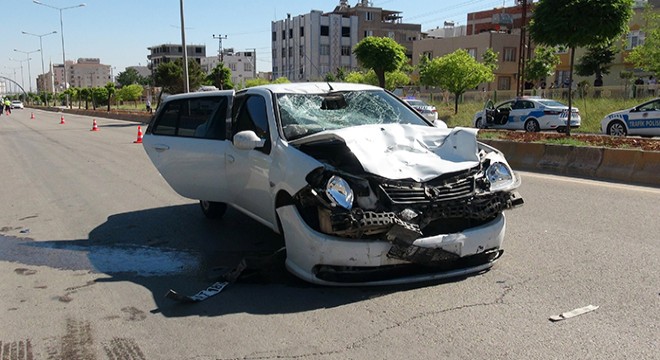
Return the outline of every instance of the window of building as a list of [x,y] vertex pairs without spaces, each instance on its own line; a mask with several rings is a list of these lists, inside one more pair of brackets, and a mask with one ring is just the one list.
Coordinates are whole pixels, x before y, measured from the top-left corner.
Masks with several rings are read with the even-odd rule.
[[515,62],[516,60],[516,48],[514,47],[504,47],[503,50],[503,61],[506,62]]
[[200,54],[202,53],[202,48],[200,47],[196,47],[195,49],[195,53]]
[[645,34],[641,31],[638,30],[634,31],[630,31],[627,35],[626,50],[631,50],[638,46],[643,45],[645,38]]
[[330,46],[328,45],[320,45],[319,49],[320,53],[320,55],[329,55],[330,53]]
[[281,55],[283,58],[286,57],[286,48],[282,48],[281,53]]
[[253,69],[252,64],[248,62],[247,62],[243,64],[243,70],[246,71],[250,71],[250,73]]
[[373,19],[373,13],[369,12],[367,12],[366,11],[365,16],[366,21],[372,21]]
[[351,31],[350,27],[342,27],[342,37],[350,37],[351,33]]
[[392,38],[390,39],[395,39],[395,32],[391,31],[389,31],[387,35],[387,37]]
[[499,77],[498,78],[498,90],[510,90],[511,88],[511,77],[505,76],[501,76]]
[[477,52],[476,48],[469,48],[465,50],[467,51],[469,55],[475,59],[477,58]]
[[300,45],[299,48],[299,57],[304,57],[304,45]]
[[325,25],[321,25],[320,30],[320,35],[323,36],[329,36],[329,26]]
[[430,60],[433,59],[433,51],[425,51],[422,53],[422,57],[423,56]]
[[344,56],[350,56],[351,54],[351,47],[349,46],[342,46],[341,49],[341,55]]
[[236,63],[231,63],[229,64],[228,64],[231,71],[236,71]]
[[293,38],[293,30],[292,28],[288,30],[289,34],[289,38]]
[[277,35],[275,34],[277,34],[274,30],[272,33],[272,40],[273,42],[277,40]]
[[302,25],[300,28],[300,37],[303,37],[304,35],[304,28]]
[[365,37],[372,36],[373,36],[373,30],[366,30],[364,31],[364,35]]
[[286,38],[286,30],[282,30],[282,40],[285,40]]
[[294,47],[290,46],[288,48],[288,53],[289,57],[292,57],[293,55],[293,48]]

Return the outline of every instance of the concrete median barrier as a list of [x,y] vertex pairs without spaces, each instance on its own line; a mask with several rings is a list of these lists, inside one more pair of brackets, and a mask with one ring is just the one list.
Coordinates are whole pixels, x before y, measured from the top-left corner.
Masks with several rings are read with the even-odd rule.
[[592,147],[580,147],[564,145],[552,145],[536,143],[513,142],[498,140],[480,140],[503,152],[514,170],[520,170],[613,181],[625,183],[660,187],[660,152],[625,149],[615,149]]

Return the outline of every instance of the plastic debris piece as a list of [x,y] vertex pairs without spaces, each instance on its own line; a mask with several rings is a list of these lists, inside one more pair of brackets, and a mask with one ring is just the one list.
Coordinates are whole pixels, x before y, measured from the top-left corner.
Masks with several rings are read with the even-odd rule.
[[180,302],[184,303],[199,302],[217,294],[223,290],[230,282],[216,282],[204,290],[201,291],[196,294],[191,296],[180,294],[175,291],[170,289],[166,295],[166,299],[167,298]]
[[556,315],[552,316],[548,319],[554,322],[563,320],[567,319],[587,313],[595,310],[599,308],[599,306],[589,305],[584,307],[576,309]]
[[27,228],[19,231],[21,232],[19,233],[25,233],[23,234],[28,233],[31,231],[29,230],[31,229]]

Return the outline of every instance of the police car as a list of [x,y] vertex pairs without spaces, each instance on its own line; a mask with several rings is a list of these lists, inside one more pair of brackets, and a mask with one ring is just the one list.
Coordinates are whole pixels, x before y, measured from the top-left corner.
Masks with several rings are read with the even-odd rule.
[[660,136],[660,98],[657,98],[641,104],[629,109],[614,112],[607,115],[601,122],[601,131],[609,135],[618,136],[634,135],[649,136]]
[[[555,130],[563,133],[566,129],[568,113],[568,106],[565,105],[555,100],[536,97],[522,97],[505,101],[495,105],[492,100],[488,100],[483,110],[476,113],[473,119],[473,126],[477,128],[507,129],[514,130],[524,130],[530,132],[535,132],[543,130]],[[570,128],[576,128],[580,126],[581,122],[579,111],[576,107],[572,107]]]
[[428,120],[432,122],[438,120],[438,115],[436,107],[425,102],[421,100],[413,98],[404,98],[403,100],[421,114]]

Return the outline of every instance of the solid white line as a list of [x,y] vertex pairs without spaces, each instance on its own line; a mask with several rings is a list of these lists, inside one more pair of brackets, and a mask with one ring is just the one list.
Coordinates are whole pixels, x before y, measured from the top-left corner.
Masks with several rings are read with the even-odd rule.
[[522,181],[524,182],[524,177],[530,177],[550,179],[557,181],[560,181],[574,183],[612,188],[642,192],[646,192],[656,194],[660,194],[660,189],[642,186],[607,182],[600,180],[596,180],[577,178],[556,175],[519,171],[515,171],[523,177]]

